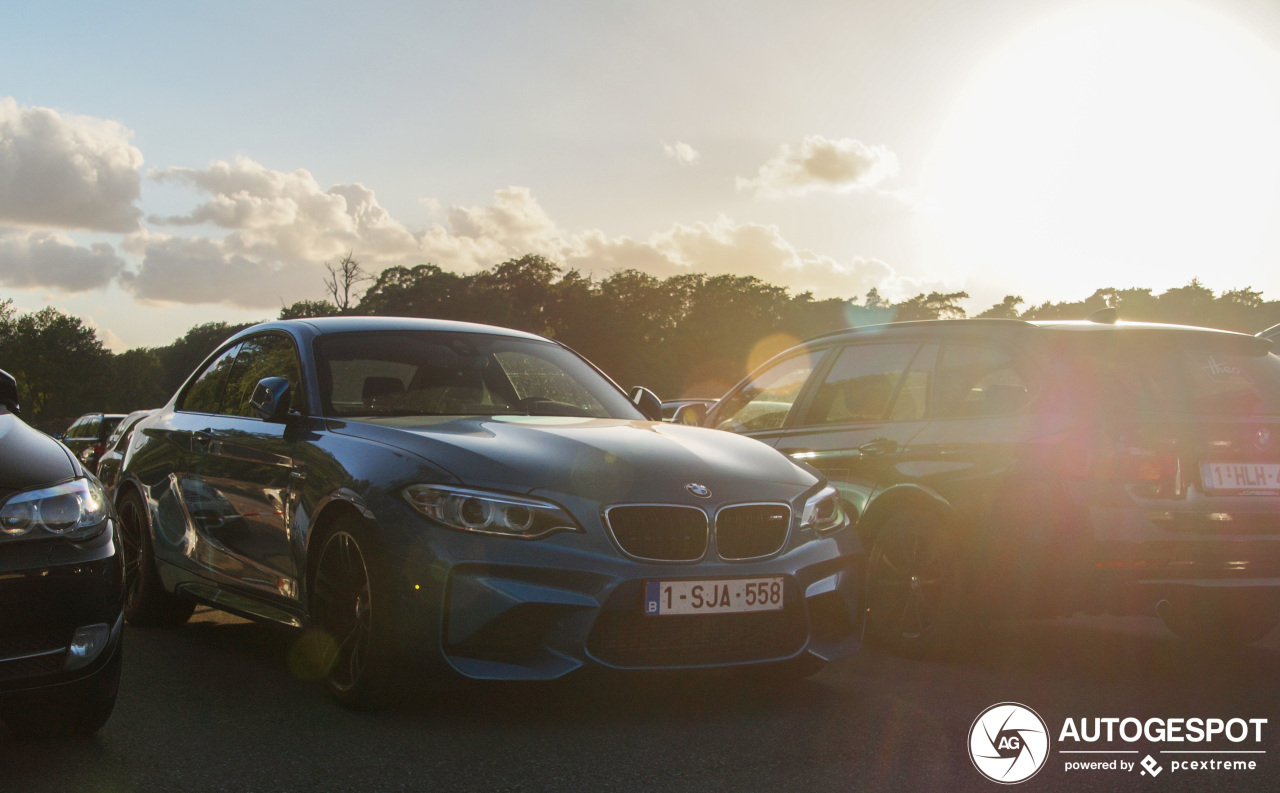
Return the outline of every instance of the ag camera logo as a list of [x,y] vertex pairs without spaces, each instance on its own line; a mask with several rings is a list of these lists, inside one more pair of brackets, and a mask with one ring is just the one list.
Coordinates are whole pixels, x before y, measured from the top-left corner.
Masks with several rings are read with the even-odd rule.
[[982,712],[972,724],[969,735],[969,753],[975,768],[987,778],[1001,784],[1016,784],[1031,778],[1044,766],[1049,754],[1049,733],[1046,723],[1033,709],[1017,703],[1007,702],[993,705]]

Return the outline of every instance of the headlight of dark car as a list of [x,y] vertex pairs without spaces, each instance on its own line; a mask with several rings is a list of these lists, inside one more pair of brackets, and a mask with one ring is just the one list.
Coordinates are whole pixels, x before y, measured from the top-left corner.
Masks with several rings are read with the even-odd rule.
[[403,492],[405,498],[419,513],[448,528],[476,533],[528,539],[537,539],[558,531],[582,531],[576,522],[563,508],[550,502],[521,496],[446,486],[418,484],[406,487]]
[[807,500],[802,516],[801,529],[814,529],[821,533],[833,531],[846,525],[846,518],[837,492],[834,487],[829,486]]
[[97,533],[109,514],[104,488],[93,478],[81,478],[54,486],[20,492],[9,497],[0,508],[0,540],[57,536],[76,540],[85,539]]

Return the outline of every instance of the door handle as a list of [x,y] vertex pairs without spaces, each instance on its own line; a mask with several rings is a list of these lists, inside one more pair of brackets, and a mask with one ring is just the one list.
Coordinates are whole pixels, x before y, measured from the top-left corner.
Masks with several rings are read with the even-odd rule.
[[898,447],[897,442],[889,439],[876,439],[861,445],[856,449],[865,456],[871,456],[894,452]]

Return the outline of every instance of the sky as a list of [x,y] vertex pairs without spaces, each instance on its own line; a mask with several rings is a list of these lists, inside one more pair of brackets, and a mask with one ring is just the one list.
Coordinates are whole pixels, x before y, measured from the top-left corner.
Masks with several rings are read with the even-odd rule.
[[416,2],[22,3],[0,0],[0,296],[25,311],[51,306],[86,319],[111,349],[163,345],[199,322],[268,319],[294,300],[322,298],[324,267],[351,251],[367,270],[428,262],[466,273],[532,252],[598,277],[631,266],[663,277],[682,272],[749,274],[821,297],[861,298],[871,288],[896,301],[925,290],[968,291],[973,313],[1016,293],[1028,303],[1081,299],[1100,287],[1169,289],[1196,278],[1217,291],[1250,286],[1280,300],[1280,6],[1269,0],[931,0],[734,2]]

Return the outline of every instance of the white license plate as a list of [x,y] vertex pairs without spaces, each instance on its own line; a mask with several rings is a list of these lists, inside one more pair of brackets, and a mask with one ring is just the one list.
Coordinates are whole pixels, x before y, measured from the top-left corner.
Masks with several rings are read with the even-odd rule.
[[782,576],[746,579],[657,581],[646,582],[645,613],[651,615],[674,615],[734,613],[779,610],[784,607],[784,587]]
[[1206,489],[1222,491],[1267,490],[1280,490],[1280,464],[1236,463],[1202,463],[1202,476]]

